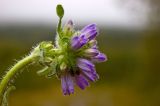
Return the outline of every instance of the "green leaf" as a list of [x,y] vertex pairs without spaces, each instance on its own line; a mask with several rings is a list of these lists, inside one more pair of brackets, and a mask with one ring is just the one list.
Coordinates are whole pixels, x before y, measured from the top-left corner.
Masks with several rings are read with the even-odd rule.
[[57,15],[58,15],[60,19],[64,16],[64,10],[62,6],[63,5],[58,4],[56,8]]

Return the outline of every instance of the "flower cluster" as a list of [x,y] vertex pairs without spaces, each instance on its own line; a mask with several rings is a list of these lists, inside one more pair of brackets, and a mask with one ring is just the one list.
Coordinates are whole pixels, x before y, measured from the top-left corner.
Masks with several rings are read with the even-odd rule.
[[[85,27],[80,31],[75,31],[73,26],[73,22],[71,20],[67,22],[63,29],[64,34],[70,37],[67,50],[65,50],[65,52],[70,51],[64,55],[62,56],[68,60],[67,62],[65,61],[61,63],[63,63],[62,66],[65,66],[60,76],[62,89],[64,95],[69,95],[74,93],[74,86],[75,84],[81,88],[81,89],[85,89],[88,85],[89,87],[89,81],[94,82],[99,79],[99,77],[95,69],[95,67],[94,63],[101,62],[103,62],[107,60],[105,54],[101,53],[98,49],[96,38],[98,34],[98,32],[96,24],[92,24],[88,25]],[[67,60],[66,59],[62,59],[65,60]]]

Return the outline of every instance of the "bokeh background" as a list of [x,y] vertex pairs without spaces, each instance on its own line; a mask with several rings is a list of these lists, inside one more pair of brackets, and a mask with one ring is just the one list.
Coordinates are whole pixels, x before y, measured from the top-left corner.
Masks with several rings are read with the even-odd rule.
[[12,81],[17,89],[11,93],[9,100],[10,106],[160,106],[160,0],[0,0],[0,75],[3,76],[8,69],[13,64],[27,54],[28,54],[32,47],[43,40],[54,40],[54,36],[56,33],[56,24],[58,20],[55,10],[57,4],[59,3],[63,4],[65,11],[65,15],[63,22],[69,19],[74,19],[76,29],[80,29],[84,26],[90,23],[97,23],[100,30],[100,34],[98,37],[98,42],[100,50],[107,54],[108,58],[107,62],[97,65],[97,70],[100,76],[100,80],[95,83],[92,83],[90,87],[83,91],[76,87],[75,94],[70,96],[63,96],[61,90],[60,81],[55,78],[51,78],[47,79],[36,75],[36,71],[40,68],[35,65],[26,67],[22,73],[18,73]]

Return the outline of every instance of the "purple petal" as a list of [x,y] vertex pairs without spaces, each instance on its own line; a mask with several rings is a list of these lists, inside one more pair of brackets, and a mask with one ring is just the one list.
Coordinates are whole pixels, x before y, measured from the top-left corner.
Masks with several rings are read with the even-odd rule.
[[72,77],[69,73],[66,78],[66,80],[68,88],[68,93],[71,94],[72,93],[73,95],[74,91],[74,86],[73,82]]
[[66,95],[68,94],[67,83],[66,82],[65,75],[64,75],[62,76],[61,77],[61,83],[63,94]]
[[84,70],[91,71],[92,69],[93,67],[94,69],[94,64],[91,62],[85,59],[79,58],[77,61],[77,63],[78,67]]
[[85,45],[88,41],[88,39],[84,36],[86,35],[82,35],[78,36],[74,36],[71,41],[71,45],[74,50],[80,49],[81,47]]
[[98,47],[99,46],[95,45],[90,48],[94,49],[98,49]]
[[88,41],[88,39],[84,36],[86,35],[80,35],[80,42],[79,40],[80,44],[80,47],[78,48],[80,48],[85,45]]
[[86,26],[81,30],[81,33],[84,33],[92,30],[96,30],[96,24],[90,24]]
[[61,82],[62,90],[64,95],[69,95],[74,93],[74,86],[72,77],[69,73],[65,73],[65,74],[61,76]]
[[90,61],[86,59],[80,58],[78,58],[78,63],[81,64],[86,64],[86,65],[94,67],[95,65]]
[[95,62],[103,62],[107,60],[107,58],[105,54],[101,53],[98,54],[98,55],[92,58],[92,61]]
[[79,36],[74,36],[72,39],[71,44],[72,48],[78,48],[79,44]]
[[90,32],[86,33],[87,38],[90,40],[94,39],[98,34],[97,30],[91,30]]
[[89,83],[88,82],[83,75],[79,74],[81,75],[77,75],[75,78],[76,80],[76,84],[82,89],[85,89],[86,86],[89,86]]
[[95,24],[91,24],[89,25],[88,25],[81,30],[81,34],[85,34],[88,39],[91,40],[95,38],[98,34],[96,25]]
[[94,82],[99,79],[99,77],[97,73],[95,72],[91,72],[83,70],[82,71],[82,72],[86,77],[88,79],[93,82]]

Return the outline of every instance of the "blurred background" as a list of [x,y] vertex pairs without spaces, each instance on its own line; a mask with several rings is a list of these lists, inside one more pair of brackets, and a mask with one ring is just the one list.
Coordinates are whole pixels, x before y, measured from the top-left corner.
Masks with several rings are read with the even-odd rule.
[[61,90],[60,81],[55,78],[48,79],[36,75],[36,71],[38,70],[37,66],[27,66],[22,73],[18,73],[17,77],[12,80],[17,89],[11,93],[9,100],[10,106],[160,106],[160,0],[0,0],[0,75],[3,76],[9,67],[24,56],[28,54],[34,44],[35,45],[44,40],[49,40],[53,41],[56,33],[56,25],[58,21],[55,10],[57,4],[59,3],[63,4],[65,11],[65,16],[63,20],[64,24],[67,20],[71,19],[74,21],[76,29],[80,29],[84,26],[90,23],[97,23],[100,30],[100,34],[98,37],[99,49],[108,55],[108,61],[97,65],[97,70],[100,76],[100,80],[93,84],[85,90],[83,91],[76,87],[75,94],[70,96],[63,96]]

